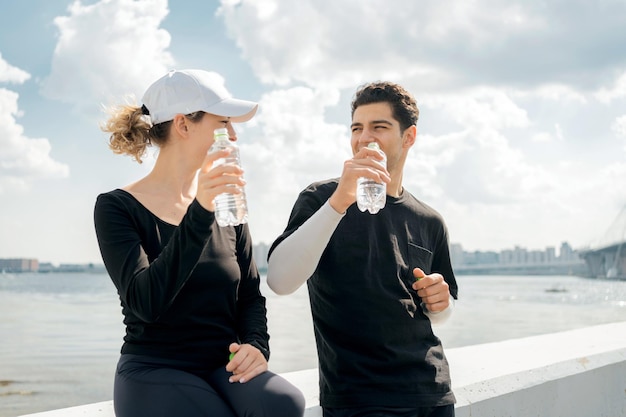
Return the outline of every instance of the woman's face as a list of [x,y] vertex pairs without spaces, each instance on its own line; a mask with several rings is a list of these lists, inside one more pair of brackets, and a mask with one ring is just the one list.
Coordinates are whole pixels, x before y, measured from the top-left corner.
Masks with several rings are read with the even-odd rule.
[[226,128],[229,135],[229,139],[233,142],[237,140],[237,136],[229,117],[221,116],[205,113],[201,120],[195,123],[190,123],[190,133],[195,142],[200,148],[202,154],[206,154],[214,142],[214,130],[221,128]]

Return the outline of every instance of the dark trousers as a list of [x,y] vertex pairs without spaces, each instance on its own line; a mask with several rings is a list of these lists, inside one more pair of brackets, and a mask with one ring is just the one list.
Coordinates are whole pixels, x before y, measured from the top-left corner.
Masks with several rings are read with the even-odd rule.
[[290,417],[301,417],[304,412],[305,401],[301,392],[285,379],[268,371],[245,383],[230,383],[228,379],[230,375],[223,367],[204,373],[192,372],[179,362],[143,356],[125,354],[119,359],[114,385],[114,408],[117,417],[240,417],[245,416]]
[[454,404],[436,407],[406,408],[376,407],[348,408],[323,408],[323,417],[454,417],[455,413]]

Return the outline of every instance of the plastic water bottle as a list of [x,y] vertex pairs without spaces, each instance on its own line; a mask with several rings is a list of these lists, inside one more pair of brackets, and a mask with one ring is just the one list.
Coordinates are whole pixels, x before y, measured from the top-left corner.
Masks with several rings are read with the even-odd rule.
[[[234,226],[248,222],[248,215],[246,199],[243,187],[234,184],[229,186],[239,189],[239,194],[224,193],[217,195],[214,200],[215,206],[215,215],[218,225],[223,227],[228,226]],[[232,150],[226,158],[219,159],[214,162],[214,166],[218,166],[224,164],[234,164],[241,167],[240,160],[239,147],[233,142],[229,140],[228,132],[226,128],[222,128],[214,130],[214,137],[215,141],[210,150],[212,152],[228,148],[232,148]]]
[[[357,206],[362,212],[369,211],[370,214],[376,214],[380,209],[384,208],[386,200],[386,183],[378,183],[370,179],[363,177],[357,178],[357,188],[356,192]],[[378,150],[384,157],[382,163],[386,166],[386,157],[377,143],[373,142],[368,144],[368,148]]]

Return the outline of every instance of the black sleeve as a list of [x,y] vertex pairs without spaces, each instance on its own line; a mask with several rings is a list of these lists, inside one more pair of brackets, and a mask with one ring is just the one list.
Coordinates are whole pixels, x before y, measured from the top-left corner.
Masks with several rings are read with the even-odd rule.
[[437,272],[442,275],[449,286],[450,293],[454,299],[458,299],[458,287],[451,263],[450,257],[448,231],[442,219],[441,221],[441,228],[437,238],[436,248],[434,252],[432,267],[433,272]]
[[94,220],[97,238],[105,266],[117,289],[123,305],[142,321],[149,322],[156,322],[169,307],[188,279],[198,260],[211,230],[215,214],[206,210],[194,199],[185,216],[158,257],[151,260],[142,246],[140,233],[142,217],[122,196],[112,193],[98,195],[94,211]]
[[252,242],[248,225],[237,226],[237,251],[238,261],[241,272],[241,279],[238,290],[237,306],[238,316],[237,332],[241,342],[250,344],[258,348],[268,361],[270,356],[269,341],[269,336],[267,331],[266,306],[266,299],[260,294],[260,280],[258,270],[252,255]]
[[278,244],[284,240],[296,230],[321,208],[333,193],[337,186],[337,181],[331,181],[329,182],[318,182],[310,185],[300,193],[291,211],[287,226],[282,234],[275,239],[269,250],[267,260]]

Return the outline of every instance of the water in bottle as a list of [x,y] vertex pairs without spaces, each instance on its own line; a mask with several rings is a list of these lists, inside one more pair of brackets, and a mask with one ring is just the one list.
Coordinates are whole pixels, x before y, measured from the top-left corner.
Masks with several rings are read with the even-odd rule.
[[[386,183],[378,183],[368,178],[361,177],[357,179],[357,188],[356,192],[357,206],[362,212],[369,211],[370,214],[375,214],[385,206],[386,198]],[[368,144],[368,148],[375,149],[385,156],[377,143],[373,142]],[[381,163],[386,164],[386,156]]]
[[[240,191],[238,194],[226,193],[219,194],[215,199],[215,214],[216,220],[219,226],[232,226],[247,223],[248,217],[246,198],[243,187],[234,184],[229,186],[236,188]],[[214,137],[215,141],[210,150],[212,152],[228,148],[232,148],[231,152],[227,157],[215,161],[214,166],[218,166],[224,164],[235,164],[241,167],[239,149],[235,142],[230,141],[227,128],[221,128],[214,131]]]

